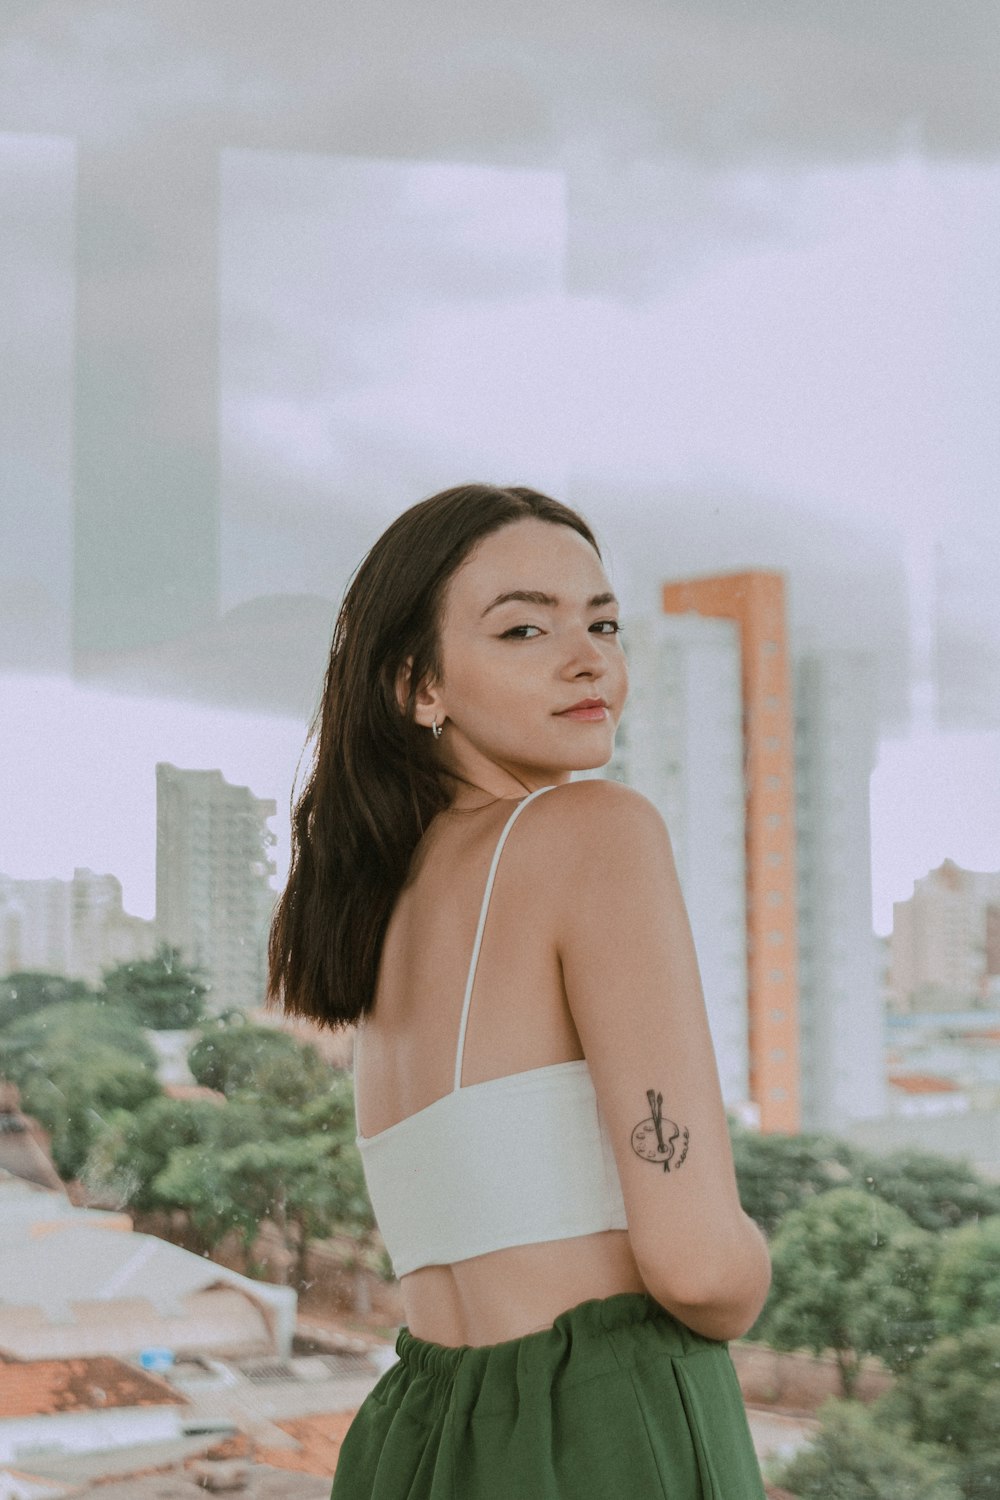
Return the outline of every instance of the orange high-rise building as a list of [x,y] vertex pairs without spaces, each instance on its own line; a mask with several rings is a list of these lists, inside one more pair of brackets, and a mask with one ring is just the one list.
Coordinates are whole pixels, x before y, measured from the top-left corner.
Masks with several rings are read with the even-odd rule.
[[800,1129],[800,1059],[798,1013],[798,956],[795,839],[795,730],[786,634],[784,578],[781,573],[757,570],[667,583],[663,588],[663,610],[671,614],[695,613],[734,620],[740,631],[746,809],[747,952],[750,1095],[759,1108],[760,1130],[769,1133],[794,1133]]

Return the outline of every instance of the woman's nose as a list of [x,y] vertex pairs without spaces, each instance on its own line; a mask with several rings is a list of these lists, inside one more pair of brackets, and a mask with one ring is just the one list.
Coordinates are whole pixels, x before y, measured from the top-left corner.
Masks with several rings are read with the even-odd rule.
[[567,668],[574,676],[584,671],[593,676],[604,670],[606,663],[597,638],[589,630],[582,633],[578,639],[574,640],[573,647],[567,657]]

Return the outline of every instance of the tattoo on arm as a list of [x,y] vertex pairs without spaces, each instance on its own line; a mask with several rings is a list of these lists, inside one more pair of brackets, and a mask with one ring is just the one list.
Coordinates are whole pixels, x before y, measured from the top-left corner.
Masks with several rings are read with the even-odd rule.
[[[649,1089],[647,1093],[651,1114],[634,1127],[631,1137],[632,1148],[638,1156],[655,1164],[662,1164],[665,1173],[669,1173],[672,1160],[675,1170],[679,1169],[687,1155],[689,1140],[689,1130],[662,1116],[662,1094]],[[680,1140],[680,1149],[676,1144]]]

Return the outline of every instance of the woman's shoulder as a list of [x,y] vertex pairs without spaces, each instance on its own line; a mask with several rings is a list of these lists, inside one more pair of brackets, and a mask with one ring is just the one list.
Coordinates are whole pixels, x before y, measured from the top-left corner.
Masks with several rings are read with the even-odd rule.
[[537,799],[525,819],[525,841],[533,843],[543,859],[565,868],[567,860],[594,863],[594,852],[599,849],[603,865],[616,856],[628,860],[669,845],[669,837],[664,819],[655,804],[641,792],[616,781],[599,778],[588,778],[555,787]]
[[539,813],[543,807],[552,819],[572,823],[596,818],[618,820],[623,818],[640,826],[647,823],[663,823],[662,817],[654,803],[641,792],[616,780],[601,778],[587,778],[551,788],[549,794],[537,799]]

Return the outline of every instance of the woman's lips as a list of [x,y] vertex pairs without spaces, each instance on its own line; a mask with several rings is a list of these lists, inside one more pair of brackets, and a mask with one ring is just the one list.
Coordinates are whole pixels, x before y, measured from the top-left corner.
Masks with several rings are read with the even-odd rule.
[[608,708],[602,704],[573,708],[564,711],[556,716],[586,721],[599,721],[608,717]]

